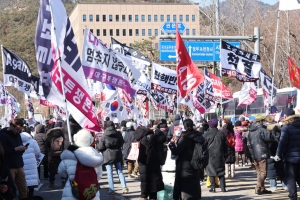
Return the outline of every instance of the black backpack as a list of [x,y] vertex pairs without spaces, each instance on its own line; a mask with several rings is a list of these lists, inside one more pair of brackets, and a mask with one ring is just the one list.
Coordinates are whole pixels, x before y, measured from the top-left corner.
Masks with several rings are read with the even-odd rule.
[[193,153],[192,159],[190,163],[194,169],[199,169],[204,170],[208,163],[208,151],[207,142],[201,144],[197,142],[195,142]]
[[[151,148],[152,153],[156,156],[157,160],[157,161],[160,165],[164,165],[167,157],[167,153],[168,149],[166,144],[154,144],[156,145],[151,144],[152,147]],[[148,135],[147,138],[148,142],[150,142],[150,136],[152,135]]]

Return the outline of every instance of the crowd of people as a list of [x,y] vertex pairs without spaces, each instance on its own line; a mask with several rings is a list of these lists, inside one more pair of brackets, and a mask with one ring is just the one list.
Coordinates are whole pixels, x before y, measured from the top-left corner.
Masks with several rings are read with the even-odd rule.
[[[226,185],[226,179],[235,179],[235,168],[245,168],[247,163],[251,164],[249,169],[255,169],[257,174],[257,183],[255,187],[255,194],[260,195],[269,194],[277,190],[279,181],[283,190],[288,190],[290,199],[297,199],[297,188],[296,183],[300,185],[300,117],[296,115],[293,109],[286,109],[284,113],[284,119],[282,124],[274,121],[273,115],[263,116],[259,114],[253,122],[247,120],[243,117],[233,123],[230,119],[213,118],[208,121],[202,119],[196,122],[189,119],[184,119],[177,113],[173,122],[169,124],[165,119],[157,120],[151,120],[147,126],[137,126],[134,120],[124,120],[120,123],[116,123],[107,117],[103,125],[103,135],[99,138],[94,133],[84,129],[70,116],[70,123],[71,139],[69,136],[66,122],[52,123],[48,121],[44,124],[37,123],[33,130],[27,127],[22,119],[14,119],[8,127],[1,129],[0,134],[0,199],[16,199],[23,200],[32,198],[34,194],[34,188],[39,186],[41,177],[49,181],[48,190],[55,189],[54,181],[58,174],[63,190],[62,199],[78,199],[73,192],[74,182],[79,164],[94,169],[98,183],[102,177],[102,170],[107,170],[108,194],[114,194],[113,165],[116,169],[122,188],[124,194],[130,192],[125,179],[139,178],[141,192],[139,200],[158,199],[159,194],[171,192],[174,200],[196,200],[201,199],[201,185],[205,180],[205,174],[210,188],[209,192],[215,193],[218,183],[222,192],[227,192]],[[203,167],[198,168],[193,164],[196,160],[195,153],[199,146],[203,149]],[[132,149],[132,144],[139,142],[138,155],[136,160],[128,159]],[[93,199],[101,198],[98,185]],[[269,178],[270,188],[266,190],[265,179]],[[124,175],[123,170],[127,165],[128,177]],[[36,161],[41,155],[43,155],[41,162]],[[161,158],[161,153],[166,153],[166,157]],[[43,165],[43,174],[41,174],[40,165]]]

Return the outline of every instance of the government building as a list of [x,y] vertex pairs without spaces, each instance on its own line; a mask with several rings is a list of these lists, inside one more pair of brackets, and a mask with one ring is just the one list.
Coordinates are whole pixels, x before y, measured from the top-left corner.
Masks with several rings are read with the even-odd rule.
[[135,41],[139,41],[143,39],[147,39],[152,36],[156,36],[155,41],[155,46],[158,50],[159,39],[159,35],[164,35],[165,33],[161,30],[161,26],[166,22],[182,22],[186,27],[186,31],[181,35],[188,35],[192,36],[199,35],[200,26],[199,23],[199,12],[195,5],[187,3],[78,3],[70,15],[70,19],[74,32],[80,53],[82,51],[84,31],[85,27],[89,29],[100,39],[106,43],[110,44],[111,37],[115,38],[116,40],[129,46]]

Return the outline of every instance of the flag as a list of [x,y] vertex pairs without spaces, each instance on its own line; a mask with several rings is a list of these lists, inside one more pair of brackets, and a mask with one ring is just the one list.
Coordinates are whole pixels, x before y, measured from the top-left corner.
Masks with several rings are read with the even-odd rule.
[[4,81],[4,85],[7,86],[13,86],[20,91],[25,93],[29,95],[30,94],[31,84],[31,72],[29,67],[23,59],[11,51],[2,46],[2,51],[3,55],[2,60],[3,65]]
[[[262,87],[264,99],[264,107],[268,107],[270,105],[272,106],[277,93],[277,88],[275,82],[274,83],[273,87],[272,84],[272,78],[266,74],[266,73],[263,68],[261,68],[260,75],[260,79]],[[273,89],[273,93],[272,92]],[[272,96],[273,95],[273,98]]]
[[290,83],[291,81],[292,85],[298,89],[300,89],[300,70],[294,63],[290,57],[288,57],[288,61],[289,73]]
[[208,99],[205,98],[205,93],[203,92],[205,87],[205,83],[201,83],[193,92],[193,104],[196,109],[202,114],[206,113],[210,109],[213,104],[213,102]]
[[177,78],[177,82],[178,88],[180,92],[180,96],[183,98],[194,89],[203,82],[204,82],[205,79],[203,75],[199,70],[191,59],[182,40],[177,27],[176,30],[176,48],[177,64],[176,68]]
[[291,10],[300,9],[300,1],[298,0],[279,0],[279,10]]
[[246,82],[244,83],[239,95],[239,102],[238,107],[245,106],[249,105],[256,101],[257,95],[257,91],[256,86],[254,82]]
[[33,121],[35,121],[34,116],[34,108],[32,102],[30,98],[26,93],[25,96],[25,105],[27,106],[28,114],[28,118],[31,119],[32,117]]
[[[60,107],[64,107],[66,97],[69,112],[82,127],[96,132],[100,130],[100,127],[96,115],[94,114],[92,100],[88,92],[88,88],[78,53],[78,50],[73,31],[65,9],[61,0],[50,0],[50,6],[48,0],[41,0],[38,20],[36,32],[36,48],[37,62],[45,98],[50,102],[59,106]],[[65,97],[62,96],[61,76],[63,77]],[[60,74],[60,66],[61,68],[62,74]]]
[[173,94],[177,94],[177,78],[176,71],[162,66],[153,62],[152,64],[151,81],[151,89],[164,93]]
[[244,82],[256,82],[259,78],[260,68],[261,70],[260,56],[243,50],[231,45],[230,44],[223,41],[222,40],[221,53],[221,60],[222,72],[221,72],[223,76],[231,77],[235,78],[239,81]]
[[125,120],[127,118],[128,114],[128,113],[125,106],[124,105],[119,95],[117,94],[116,94],[113,99],[109,100],[102,104],[102,107],[106,113],[105,115],[106,115],[111,118],[110,119],[112,122],[115,118],[116,119],[120,122],[121,120]]
[[0,106],[4,106],[6,105],[6,101],[8,93],[8,92],[2,82],[0,80]]
[[233,101],[233,97],[231,93],[229,88],[226,87],[219,77],[209,72],[209,75],[211,79],[213,88],[214,96],[213,102],[223,103],[221,104],[227,103],[231,101]]

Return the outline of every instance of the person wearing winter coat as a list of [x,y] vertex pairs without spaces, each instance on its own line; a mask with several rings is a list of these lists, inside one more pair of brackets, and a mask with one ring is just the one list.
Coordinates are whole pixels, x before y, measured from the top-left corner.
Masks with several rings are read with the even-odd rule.
[[[47,138],[46,139],[45,144],[48,154],[48,159],[49,179],[49,189],[53,189],[54,188],[55,176],[57,174],[57,170],[59,165],[61,161],[60,156],[62,152],[64,149],[64,135],[60,128],[52,128],[54,129],[49,129],[47,133],[46,134]],[[61,181],[63,188],[66,180],[62,177],[61,176]],[[55,146],[59,145],[59,147],[55,147],[58,149],[54,149],[54,144]],[[56,142],[53,141],[56,140]]]
[[212,118],[208,123],[210,127],[209,131],[204,135],[204,137],[208,144],[208,149],[209,147],[208,153],[209,157],[208,162],[206,169],[207,176],[210,176],[211,186],[210,192],[216,192],[215,189],[216,184],[215,181],[215,177],[217,176],[219,177],[220,185],[222,192],[226,192],[225,175],[225,158],[226,160],[228,154],[228,150],[226,138],[223,132],[222,131],[218,131],[217,127],[218,125],[218,120],[214,118]]
[[6,199],[10,200],[15,198],[16,196],[16,192],[17,188],[16,187],[13,179],[10,172],[9,168],[5,165],[4,156],[4,151],[0,142],[0,181],[3,181],[3,183],[0,183],[0,199]]
[[[246,158],[245,155],[245,146],[243,140],[243,132],[244,128],[242,126],[241,121],[237,121],[236,120],[234,129],[235,137],[235,151],[236,161],[235,166],[238,167],[240,166],[245,167]],[[239,164],[239,157],[241,157],[242,165]]]
[[29,133],[23,132],[20,134],[22,139],[23,145],[29,144],[27,150],[22,154],[24,165],[24,169],[28,190],[28,198],[33,197],[34,193],[34,188],[39,186],[39,178],[38,174],[36,157],[38,157],[41,152],[39,147],[37,143],[32,137]]
[[[236,159],[235,154],[235,150],[234,145],[232,146],[231,147],[228,143],[228,156],[225,161],[225,178],[234,178],[235,172],[235,161]],[[225,118],[223,121],[223,126],[221,130],[224,134],[227,139],[228,134],[232,134],[230,135],[233,139],[234,137],[234,132],[232,123],[229,118]]]
[[141,190],[140,200],[146,200],[149,196],[149,199],[157,199],[157,192],[163,190],[164,190],[164,184],[162,178],[160,163],[157,162],[157,156],[154,151],[151,150],[154,145],[161,145],[166,142],[166,136],[163,132],[158,129],[155,130],[155,133],[150,129],[141,126],[136,129],[134,136],[135,140],[140,142],[139,154],[138,159],[139,168],[141,184],[140,186]]
[[134,142],[134,132],[135,134],[134,126],[132,126],[132,122],[127,122],[126,125],[126,132],[124,137],[124,141],[123,150],[124,154],[123,157],[127,164],[128,168],[128,177],[131,178],[138,178],[138,165],[135,165],[135,161],[133,160],[128,160],[127,158],[130,152],[131,147],[131,143]]
[[[82,165],[89,167],[93,167],[97,175],[97,179],[99,183],[102,176],[102,165],[104,160],[102,153],[98,153],[94,148],[90,146],[94,140],[89,131],[85,130],[86,129],[82,129],[75,134],[73,138],[75,143],[74,145],[70,145],[67,149],[62,152],[61,156],[61,161],[58,168],[58,174],[62,177],[68,177],[64,188],[61,200],[76,200],[72,193],[72,187],[70,182],[74,180],[75,176],[76,168],[78,160]],[[100,194],[98,189],[95,197],[92,199],[96,200],[100,200]]]
[[256,118],[256,122],[252,124],[250,128],[248,137],[247,144],[254,160],[254,163],[257,174],[257,183],[255,193],[259,195],[272,193],[272,192],[265,189],[265,187],[264,182],[266,178],[267,168],[267,159],[270,157],[269,152],[269,143],[273,142],[274,138],[275,138],[273,134],[269,131],[265,129],[263,125],[265,116],[257,116]]
[[125,179],[124,174],[123,174],[121,165],[122,159],[122,154],[121,147],[123,146],[124,142],[123,138],[120,132],[117,131],[113,122],[111,121],[107,121],[106,124],[106,130],[105,128],[104,134],[100,139],[97,145],[98,150],[102,153],[104,157],[104,161],[103,165],[105,165],[107,172],[108,181],[109,185],[109,189],[108,193],[110,194],[114,194],[113,169],[113,165],[114,165],[116,169],[123,189],[123,193],[128,193],[128,188],[127,188]]
[[[45,142],[47,137],[45,133],[45,128],[42,124],[38,124],[35,128],[35,133],[34,138],[37,142],[39,147],[42,154],[44,154],[44,157],[42,161],[44,171],[43,175],[45,180],[48,179],[48,153],[46,149]],[[38,166],[38,174],[40,178],[40,166]]]
[[161,132],[162,131],[167,137],[169,130],[169,126],[168,128],[167,121],[165,119],[161,119],[159,124],[157,126],[158,130],[159,128]]
[[167,140],[168,142],[173,138],[174,134],[174,126],[179,126],[180,122],[182,119],[181,120],[181,116],[180,114],[176,114],[175,117],[175,121],[174,119],[173,123],[169,128],[167,135]]
[[178,157],[176,161],[176,173],[175,180],[173,197],[175,200],[184,199],[194,199],[196,200],[201,199],[201,186],[200,188],[201,170],[199,169],[194,169],[191,164],[192,156],[193,158],[194,147],[196,142],[202,145],[205,141],[205,140],[201,133],[193,129],[193,121],[190,119],[186,119],[183,123],[185,130],[181,135],[176,143],[174,141],[169,144],[169,148],[174,155]]
[[[71,114],[69,117],[70,126],[71,136],[73,139],[73,135],[78,132],[78,131],[82,129],[82,128],[72,116]],[[64,136],[64,149],[67,149],[68,147],[71,143],[71,141],[69,141],[68,129],[67,122],[63,122],[65,123],[62,123],[62,127],[61,130]]]

